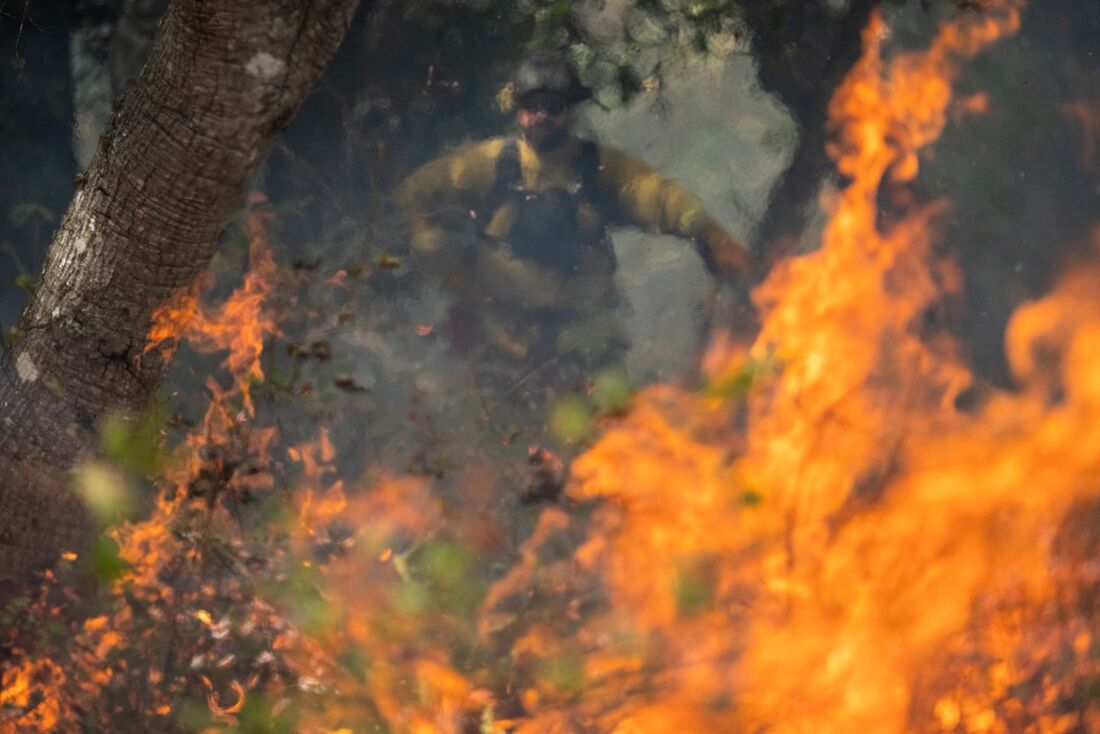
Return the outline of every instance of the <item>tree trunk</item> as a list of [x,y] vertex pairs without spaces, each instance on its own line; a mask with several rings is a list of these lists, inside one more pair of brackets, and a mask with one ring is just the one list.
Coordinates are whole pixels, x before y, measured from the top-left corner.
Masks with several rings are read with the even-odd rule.
[[175,0],[168,10],[145,67],[128,88],[51,244],[37,291],[21,320],[20,335],[0,373],[0,564],[6,573],[20,575],[55,558],[58,551],[82,546],[88,532],[84,512],[64,487],[64,472],[93,446],[96,423],[107,410],[139,410],[152,396],[168,365],[156,350],[144,354],[153,309],[197,278],[214,252],[220,231],[239,205],[247,179],[279,131],[285,127],[339,45],[358,0]]
[[797,247],[820,185],[832,166],[826,151],[828,106],[834,91],[862,53],[861,34],[879,0],[850,0],[842,15],[832,19],[821,3],[803,3],[795,10],[788,7],[783,13],[764,3],[746,3],[748,20],[755,31],[753,41],[754,53],[759,61],[761,87],[774,94],[785,104],[799,126],[800,138],[790,164],[771,192],[768,208],[756,228],[753,238],[762,260],[769,265],[791,254]]

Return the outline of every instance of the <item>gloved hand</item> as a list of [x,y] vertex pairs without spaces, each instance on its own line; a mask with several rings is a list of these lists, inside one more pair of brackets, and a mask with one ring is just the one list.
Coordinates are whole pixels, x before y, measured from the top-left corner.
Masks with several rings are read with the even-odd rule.
[[699,232],[698,239],[703,257],[709,271],[715,276],[741,278],[748,276],[750,267],[750,254],[747,248],[717,224],[709,223]]
[[706,345],[717,331],[737,335],[739,340],[748,340],[756,327],[756,316],[750,293],[753,282],[758,273],[754,272],[755,263],[748,249],[717,224],[711,222],[702,228],[697,237],[702,256],[713,279],[711,290],[704,305],[703,319],[700,328],[700,345]]

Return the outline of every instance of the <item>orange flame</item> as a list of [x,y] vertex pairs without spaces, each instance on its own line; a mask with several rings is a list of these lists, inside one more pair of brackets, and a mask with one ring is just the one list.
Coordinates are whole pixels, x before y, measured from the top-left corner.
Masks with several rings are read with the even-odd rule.
[[[585,658],[584,679],[593,690],[609,686],[625,699],[614,704],[584,695],[572,710],[591,726],[606,731],[677,731],[899,732],[937,727],[954,716],[953,703],[914,708],[928,693],[916,680],[950,669],[941,650],[970,631],[978,600],[1015,599],[1040,604],[1051,595],[1045,537],[1080,490],[1068,490],[1092,470],[1087,448],[1066,473],[1066,494],[1037,497],[1025,489],[1053,448],[1039,430],[1008,440],[1048,406],[1025,397],[1002,396],[977,418],[957,413],[955,399],[971,380],[948,339],[921,324],[942,293],[958,286],[955,270],[932,255],[930,224],[941,205],[922,208],[883,232],[877,225],[880,187],[910,181],[919,171],[919,150],[937,138],[946,121],[952,81],[962,60],[1019,26],[1018,3],[986,3],[986,14],[947,24],[928,52],[905,54],[886,64],[878,50],[887,29],[877,17],[865,33],[866,53],[833,99],[834,156],[851,183],[836,197],[819,251],[781,264],[754,296],[765,318],[749,359],[777,367],[750,395],[750,425],[743,457],[730,457],[740,442],[706,404],[668,390],[649,390],[626,421],[577,462],[573,498],[605,501],[575,562],[600,574],[610,594],[610,612],[585,626],[587,637],[635,635],[646,663],[639,672],[621,668],[609,679],[594,661],[604,655],[575,638],[541,646],[545,655],[571,650]],[[974,711],[969,700],[958,714],[975,731],[1004,720],[991,704]],[[541,712],[522,731],[554,731],[560,719]],[[1065,322],[1078,326],[1079,308]],[[711,359],[712,375],[724,371]]]
[[[123,523],[105,531],[111,542],[103,550],[112,578],[98,607],[102,612],[73,627],[57,659],[69,658],[68,677],[50,661],[17,656],[3,669],[5,714],[0,714],[0,731],[75,731],[92,716],[104,726],[123,698],[123,707],[147,717],[168,717],[175,709],[176,697],[191,686],[192,671],[230,669],[238,655],[224,648],[236,635],[281,635],[290,625],[261,601],[241,596],[239,580],[208,573],[212,558],[241,565],[247,557],[232,518],[218,509],[238,492],[271,486],[269,450],[275,436],[275,429],[245,425],[228,408],[229,399],[239,395],[249,416],[255,413],[249,396],[250,381],[264,377],[259,362],[265,338],[277,334],[274,311],[268,301],[278,273],[267,244],[268,214],[262,209],[263,197],[253,196],[248,225],[251,263],[243,283],[222,306],[207,312],[198,306],[198,285],[155,313],[148,349],[172,349],[164,340],[187,338],[203,351],[229,350],[225,365],[234,377],[234,387],[224,391],[212,378],[206,385],[212,400],[202,422],[177,449],[178,460],[169,464],[151,515],[141,522]],[[138,658],[163,646],[163,626],[177,627],[187,619],[197,633],[174,642],[177,654],[187,654],[184,670],[168,668],[155,659],[130,662],[116,653],[124,649],[140,651]],[[237,693],[235,702],[221,706],[210,677],[199,675],[209,693],[207,704],[212,714],[228,721],[244,707],[246,686],[235,679],[222,682]],[[49,574],[34,612],[62,620],[63,606],[53,606],[45,600],[59,591],[74,604],[81,598]],[[236,626],[215,619],[209,610],[231,601],[248,619]],[[70,563],[79,556],[67,552]]]
[[0,732],[36,731],[45,732],[52,731],[61,723],[77,714],[64,705],[64,698],[58,694],[66,683],[66,676],[61,668],[49,660],[39,660],[22,667],[6,670],[0,680]]
[[208,285],[208,277],[204,275],[192,286],[171,299],[154,312],[145,351],[160,349],[170,356],[176,342],[187,339],[199,352],[229,351],[225,364],[236,381],[248,415],[254,414],[250,393],[250,383],[265,378],[260,362],[265,339],[279,334],[276,317],[268,301],[276,282],[278,271],[269,246],[269,226],[272,215],[263,206],[267,199],[262,194],[254,193],[250,196],[247,223],[250,265],[243,282],[220,307],[209,309],[199,308],[199,292]]

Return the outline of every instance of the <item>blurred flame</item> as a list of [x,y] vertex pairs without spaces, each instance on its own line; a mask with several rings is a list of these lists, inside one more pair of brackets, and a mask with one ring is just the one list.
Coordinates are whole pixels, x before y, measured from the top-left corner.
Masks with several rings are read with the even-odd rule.
[[260,362],[264,340],[279,333],[275,314],[268,301],[276,282],[278,271],[269,246],[269,227],[272,216],[265,206],[267,199],[261,193],[250,194],[247,221],[250,265],[243,282],[222,305],[212,309],[199,308],[199,294],[209,282],[205,274],[191,287],[172,298],[154,312],[145,352],[161,349],[169,355],[179,341],[187,340],[200,352],[229,351],[225,364],[236,380],[246,410],[250,415],[254,413],[250,392],[250,383],[264,379],[264,374]]
[[[604,501],[574,562],[601,575],[610,607],[573,638],[522,646],[544,657],[570,650],[585,658],[584,694],[573,702],[574,715],[599,731],[901,732],[930,730],[1008,731],[1011,682],[1022,680],[1009,661],[1021,637],[1005,624],[1017,614],[1038,614],[1052,604],[1050,545],[1065,512],[1086,492],[1100,453],[1086,389],[1095,381],[1083,355],[1077,372],[1049,369],[1090,348],[1071,346],[1089,334],[1094,288],[1080,267],[1050,298],[1021,310],[1009,331],[1009,353],[1021,376],[1063,374],[1057,386],[995,396],[974,416],[956,410],[956,399],[972,382],[951,341],[926,319],[943,293],[958,287],[958,274],[932,252],[932,223],[942,204],[913,210],[898,223],[879,229],[880,188],[909,181],[919,173],[919,151],[937,138],[945,123],[952,81],[964,59],[1019,26],[1019,3],[1001,2],[945,26],[929,50],[884,60],[878,50],[887,30],[877,16],[864,35],[866,53],[832,100],[833,156],[850,182],[835,198],[820,250],[780,264],[754,297],[764,316],[761,333],[746,358],[735,355],[706,363],[713,377],[741,371],[751,362],[777,365],[750,393],[748,432],[742,442],[709,404],[666,388],[647,391],[624,422],[575,464],[574,499]],[[962,697],[933,695],[965,670],[952,653],[980,632],[999,637],[979,647],[989,659],[994,687]],[[587,640],[641,637],[642,669],[592,665],[611,651]],[[518,732],[561,730],[560,709],[537,712]],[[1079,712],[1057,717],[1046,731],[1084,723]],[[1079,420],[1068,418],[1070,396],[1083,398]],[[1067,696],[1053,688],[1046,705]],[[1046,343],[1036,370],[1036,342]]]
[[[227,646],[258,632],[274,638],[291,626],[262,601],[241,596],[239,579],[210,573],[210,562],[231,563],[242,549],[239,539],[222,548],[220,538],[240,535],[217,508],[239,491],[266,487],[271,481],[260,469],[270,467],[269,451],[276,430],[243,424],[227,405],[239,396],[248,417],[255,413],[248,393],[252,381],[264,377],[259,362],[265,338],[277,334],[274,311],[268,301],[278,273],[267,243],[268,214],[263,208],[263,196],[253,195],[249,212],[250,266],[243,283],[221,306],[207,310],[198,302],[198,285],[155,312],[147,350],[175,348],[164,341],[188,339],[201,351],[229,350],[225,365],[234,377],[233,387],[225,390],[212,379],[206,383],[211,401],[201,423],[176,450],[177,460],[168,464],[150,516],[141,522],[125,523],[105,530],[106,543],[88,557],[100,573],[112,574],[98,613],[71,627],[57,658],[67,658],[67,675],[50,661],[16,656],[3,672],[5,713],[0,713],[0,732],[84,730],[84,726],[114,728],[102,718],[122,709],[164,717],[172,712],[178,696],[189,688],[193,670],[228,668],[237,657]],[[56,588],[53,573],[47,575],[42,598],[31,606],[36,615],[61,619],[65,604],[79,605],[80,597],[67,587]],[[227,720],[243,709],[246,688],[236,679],[227,684],[238,694],[234,702],[222,707],[209,677],[197,676],[210,691],[206,704],[214,715]],[[166,663],[163,657],[140,658],[163,647],[165,625],[176,635],[168,660],[179,657],[184,669]],[[233,599],[235,613],[247,615],[243,622],[216,622],[209,609],[223,605]],[[178,630],[187,617],[199,622],[205,634],[182,639]],[[118,654],[126,649],[140,651],[137,658]],[[61,605],[47,600],[60,591]],[[63,558],[74,562],[79,556],[66,552]]]
[[235,701],[227,706],[221,706],[218,702],[218,694],[212,690],[209,694],[207,699],[209,708],[218,718],[227,719],[232,719],[232,715],[240,712],[244,706],[245,698],[245,692],[239,681],[233,681],[231,685],[233,690],[237,697]]
[[0,680],[0,730],[5,732],[28,731],[50,732],[63,721],[76,714],[64,706],[63,699],[55,693],[66,684],[66,677],[61,668],[49,660],[39,660],[18,668],[6,670]]

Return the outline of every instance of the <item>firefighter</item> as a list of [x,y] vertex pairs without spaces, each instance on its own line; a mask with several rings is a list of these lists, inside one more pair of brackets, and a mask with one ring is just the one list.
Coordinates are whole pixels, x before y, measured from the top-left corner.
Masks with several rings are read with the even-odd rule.
[[[516,134],[486,140],[427,163],[408,176],[397,189],[395,202],[410,222],[415,259],[450,291],[455,301],[452,320],[454,342],[485,372],[495,366],[534,384],[573,382],[620,361],[627,345],[616,313],[617,297],[614,287],[615,256],[607,233],[610,225],[629,224],[694,240],[711,275],[740,277],[747,269],[747,251],[708,216],[698,199],[638,160],[618,150],[573,136],[571,126],[575,105],[591,96],[566,58],[553,53],[535,53],[519,64],[512,81]],[[510,356],[514,369],[492,358],[493,352]],[[533,379],[526,369],[549,373],[546,380]]]

